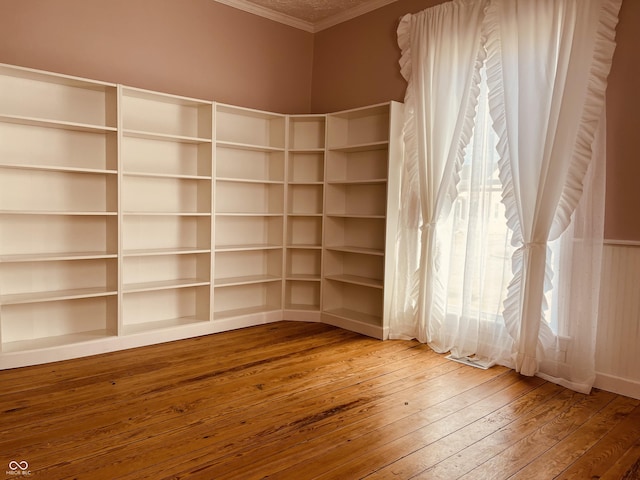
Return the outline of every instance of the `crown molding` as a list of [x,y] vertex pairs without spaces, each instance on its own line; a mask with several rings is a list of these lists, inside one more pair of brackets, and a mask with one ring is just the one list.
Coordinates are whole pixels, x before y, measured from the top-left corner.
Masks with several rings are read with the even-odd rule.
[[314,24],[296,18],[261,6],[244,0],[213,0],[215,1],[240,10],[253,14],[296,28],[312,33],[315,31]]
[[398,0],[372,0],[317,22],[313,23],[299,19],[294,17],[250,2],[246,0],[213,0],[219,3],[253,14],[311,33],[315,33],[360,16],[387,5],[395,2]]
[[323,30],[365,14],[395,2],[398,0],[371,0],[360,5],[344,11],[340,13],[319,21],[314,24],[314,33]]

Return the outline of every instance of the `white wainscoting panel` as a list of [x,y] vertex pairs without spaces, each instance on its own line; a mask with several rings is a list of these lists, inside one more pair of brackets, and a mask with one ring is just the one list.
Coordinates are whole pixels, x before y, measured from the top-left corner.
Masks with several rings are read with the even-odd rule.
[[599,320],[597,341],[596,364],[597,375],[595,387],[640,399],[640,244],[628,242],[607,242],[604,246]]

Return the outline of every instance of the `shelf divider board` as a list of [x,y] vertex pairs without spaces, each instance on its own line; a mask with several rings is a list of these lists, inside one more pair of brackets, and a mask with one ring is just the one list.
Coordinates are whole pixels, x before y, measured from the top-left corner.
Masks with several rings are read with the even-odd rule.
[[14,294],[4,294],[0,296],[0,304],[5,305],[11,305],[37,303],[64,300],[71,300],[75,299],[117,295],[117,290],[112,290],[102,287],[92,287],[88,288],[83,288],[55,291],[49,291]]
[[206,286],[210,285],[210,281],[194,278],[185,278],[183,279],[179,279],[159,281],[149,282],[143,283],[125,284],[123,288],[123,293],[128,293],[152,291],[202,286]]
[[106,126],[58,120],[53,120],[42,118],[13,115],[0,115],[0,122],[17,124],[20,125],[33,126],[49,128],[55,128],[72,131],[92,133],[100,133],[115,132],[116,128]]
[[160,140],[173,141],[181,143],[191,143],[196,144],[207,143],[211,143],[211,139],[182,135],[159,133],[134,130],[124,130],[124,136],[150,140]]

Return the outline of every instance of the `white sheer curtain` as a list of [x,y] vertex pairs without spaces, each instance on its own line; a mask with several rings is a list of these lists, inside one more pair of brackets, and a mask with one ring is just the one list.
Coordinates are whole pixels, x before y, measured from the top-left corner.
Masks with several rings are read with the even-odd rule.
[[[515,343],[514,353],[515,369],[526,375],[537,374],[549,351],[562,351],[545,310],[545,294],[552,288],[553,264],[548,243],[557,239],[568,228],[583,191],[584,177],[593,156],[593,142],[604,108],[604,96],[614,48],[615,27],[621,0],[492,0],[487,12],[487,65],[491,112],[499,139],[500,175],[503,185],[507,222],[513,234],[512,243],[516,250],[513,256],[513,276],[505,306],[504,317],[507,328]],[[582,328],[595,332],[598,310],[586,313]],[[594,356],[593,348],[583,351],[585,362]],[[592,232],[583,232],[595,249]],[[565,242],[564,254],[569,255],[573,247]],[[580,383],[580,379],[566,379],[573,384]],[[568,338],[569,347],[577,346]]]
[[[604,138],[604,94],[614,48],[615,27],[621,0],[471,0],[450,2],[404,18],[398,30],[402,70],[407,80],[405,139],[407,153],[398,249],[399,257],[390,330],[392,338],[417,338],[442,352],[451,350],[456,357],[474,355],[515,368],[525,375],[537,374],[580,391],[589,391],[594,379],[594,357],[603,216],[604,150],[596,140]],[[474,114],[439,99],[463,98],[469,108],[480,98],[469,155],[460,155],[469,139],[468,131],[455,129],[474,120]],[[475,81],[467,82],[468,94],[445,88],[452,70],[461,70],[464,64]],[[464,35],[450,26],[462,11],[476,11]],[[480,48],[471,60],[460,52],[457,43],[474,38]],[[483,52],[487,52],[485,81],[479,82]],[[431,144],[450,140],[454,144],[447,149],[434,149]],[[431,122],[424,125],[417,121],[423,108]],[[486,109],[490,112],[497,138],[492,138]],[[441,81],[443,90],[424,89]],[[430,165],[441,165],[434,178]],[[451,149],[458,151],[458,158],[451,161]],[[462,133],[443,137],[439,131]],[[415,234],[418,226],[424,231],[420,238]],[[422,55],[415,54],[422,45]]]
[[402,51],[401,70],[409,85],[405,99],[405,124],[404,131],[406,156],[402,174],[401,199],[402,208],[399,215],[398,264],[392,302],[393,318],[390,330],[391,338],[417,338],[422,342],[427,342],[441,352],[444,347],[439,332],[444,324],[444,305],[446,300],[439,270],[441,248],[449,242],[448,238],[443,241],[438,236],[438,224],[448,213],[455,198],[459,174],[464,158],[464,150],[471,136],[480,81],[479,68],[484,59],[481,38],[486,1],[470,1],[456,0],[429,9],[415,15],[406,15],[399,26],[399,41]]

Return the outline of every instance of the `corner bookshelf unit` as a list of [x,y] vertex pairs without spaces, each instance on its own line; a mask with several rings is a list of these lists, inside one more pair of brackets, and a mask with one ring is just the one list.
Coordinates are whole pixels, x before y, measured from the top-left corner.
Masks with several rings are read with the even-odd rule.
[[285,300],[285,317],[289,319],[319,320],[321,300],[322,241],[323,227],[325,148],[326,126],[326,115],[290,115],[288,127],[287,190]]
[[388,239],[395,237],[395,213],[398,209],[401,105],[394,102],[329,114],[285,115],[24,68],[0,64],[0,369],[44,363],[212,333],[281,320],[325,322],[382,339],[387,338],[391,266],[394,260]]
[[282,318],[284,205],[285,199],[285,164],[286,116],[278,114],[220,104],[216,104],[215,113],[215,252],[213,320],[224,328],[233,328]]
[[388,338],[389,280],[393,254],[387,247],[389,238],[395,238],[394,221],[388,217],[397,211],[398,181],[392,163],[401,153],[400,140],[399,104],[392,102],[373,106],[334,113],[327,116],[327,146],[326,187],[324,213],[325,223],[323,247],[323,298],[322,321],[382,339]]

